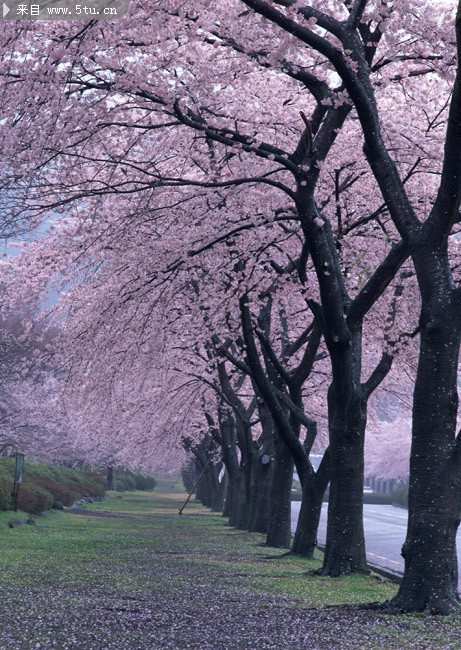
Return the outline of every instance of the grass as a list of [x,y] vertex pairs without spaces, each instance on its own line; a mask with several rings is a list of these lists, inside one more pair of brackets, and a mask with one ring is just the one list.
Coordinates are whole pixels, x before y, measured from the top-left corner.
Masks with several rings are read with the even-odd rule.
[[340,579],[318,578],[307,573],[320,566],[320,554],[312,561],[285,555],[281,551],[263,546],[264,536],[231,529],[220,515],[212,514],[192,499],[180,518],[178,508],[185,496],[170,479],[162,479],[156,492],[109,493],[105,501],[88,505],[86,514],[53,513],[36,519],[38,525],[9,529],[6,522],[17,515],[0,511],[0,571],[3,596],[0,612],[0,647],[9,650],[35,648],[73,648],[77,650],[205,648],[386,648],[461,648],[461,621],[460,617],[389,616],[348,606],[357,603],[386,600],[395,594],[396,586],[374,575],[358,575]]
[[[20,485],[18,503],[19,508],[29,513],[38,513],[49,509],[56,500],[68,506],[81,497],[87,494],[94,496],[103,495],[105,490],[105,478],[101,473],[88,471],[80,471],[62,466],[58,466],[43,462],[35,463],[26,457],[24,465],[23,481]],[[13,486],[15,459],[2,457],[0,461],[0,510],[8,510],[11,506],[11,493]]]

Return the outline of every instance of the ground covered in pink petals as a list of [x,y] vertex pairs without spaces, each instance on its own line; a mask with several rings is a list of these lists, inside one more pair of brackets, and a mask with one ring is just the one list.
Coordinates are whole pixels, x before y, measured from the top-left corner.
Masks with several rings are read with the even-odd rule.
[[137,493],[117,499],[115,495],[87,510],[51,514],[37,520],[38,526],[8,530],[1,521],[2,552],[0,556],[1,581],[0,630],[0,648],[7,650],[38,648],[89,650],[129,649],[152,650],[183,648],[250,649],[407,648],[460,648],[461,622],[458,617],[390,616],[344,604],[368,596],[374,588],[378,600],[396,588],[374,578],[360,577],[359,581],[319,579],[306,575],[307,561],[282,556],[281,552],[260,546],[263,537],[228,528],[221,516],[209,514],[194,503],[182,518],[175,514],[171,497]]

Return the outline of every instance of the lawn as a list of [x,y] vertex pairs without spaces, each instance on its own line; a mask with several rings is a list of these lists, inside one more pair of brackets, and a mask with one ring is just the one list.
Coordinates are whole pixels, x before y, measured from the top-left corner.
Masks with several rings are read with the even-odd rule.
[[0,585],[2,596],[0,614],[0,648],[11,650],[18,648],[73,648],[77,650],[205,648],[279,648],[284,649],[369,648],[461,648],[461,618],[453,616],[445,618],[416,615],[391,616],[357,608],[356,603],[385,600],[395,594],[396,586],[377,576],[369,575],[332,579],[309,575],[320,563],[320,557],[310,561],[285,555],[279,550],[263,546],[264,536],[238,531],[227,526],[225,520],[191,500],[181,517],[177,509],[185,496],[173,479],[162,479],[154,492],[110,493],[103,502],[92,504],[77,514],[59,512],[36,518],[37,525],[10,529],[6,523],[15,513],[0,512]]

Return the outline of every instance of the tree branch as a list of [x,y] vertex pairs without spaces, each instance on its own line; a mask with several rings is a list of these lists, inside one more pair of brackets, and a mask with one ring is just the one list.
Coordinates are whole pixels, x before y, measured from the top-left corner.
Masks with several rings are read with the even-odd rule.
[[397,245],[393,246],[391,250],[386,257],[377,268],[365,285],[349,306],[347,314],[347,323],[352,331],[359,326],[368,311],[383,293],[395,276],[398,270],[409,256],[409,247],[404,241],[400,241]]
[[287,385],[290,381],[291,377],[287,370],[282,365],[274,351],[270,342],[266,336],[257,328],[256,333],[267,356],[269,360],[280,377]]
[[285,414],[275,393],[274,388],[268,380],[261,364],[255,342],[248,300],[248,296],[244,295],[239,301],[241,316],[242,330],[247,352],[248,364],[251,369],[253,378],[270,412],[274,422],[280,435],[292,454],[300,479],[302,480],[309,474],[309,463],[303,448],[299,440],[292,432],[288,419]]
[[301,386],[304,384],[312,369],[313,365],[317,358],[316,356],[322,335],[322,328],[319,321],[315,318],[311,333],[301,361],[291,374],[290,380]]
[[457,218],[461,197],[461,158],[460,154],[461,146],[461,2],[458,2],[458,6],[455,23],[457,51],[457,69],[449,111],[445,142],[442,172],[440,184],[436,199],[432,210],[423,227],[423,234],[426,241],[436,246],[446,241]]
[[367,399],[380,384],[390,371],[394,357],[385,351],[382,355],[381,359],[366,382],[362,384],[362,389]]

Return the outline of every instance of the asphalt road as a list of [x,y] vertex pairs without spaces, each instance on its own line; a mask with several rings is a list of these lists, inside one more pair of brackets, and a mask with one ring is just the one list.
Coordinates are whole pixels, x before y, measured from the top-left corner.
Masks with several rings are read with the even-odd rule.
[[[384,505],[364,505],[364,525],[367,554],[367,559],[370,565],[387,570],[398,575],[402,575],[404,568],[404,563],[400,551],[405,538],[407,523],[407,510],[392,506]],[[319,528],[318,540],[320,545],[325,544],[326,532],[327,504],[323,504],[321,520]],[[292,534],[295,530],[301,502],[292,502],[292,512],[291,516],[292,528]],[[461,526],[457,537],[458,559],[459,565],[461,568]],[[461,592],[461,574],[458,586]]]

